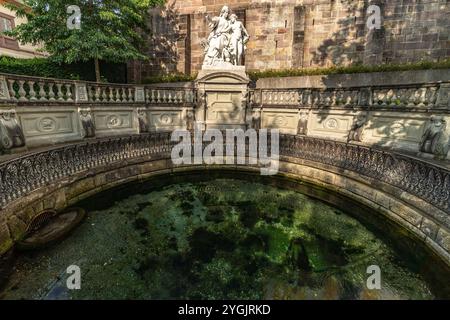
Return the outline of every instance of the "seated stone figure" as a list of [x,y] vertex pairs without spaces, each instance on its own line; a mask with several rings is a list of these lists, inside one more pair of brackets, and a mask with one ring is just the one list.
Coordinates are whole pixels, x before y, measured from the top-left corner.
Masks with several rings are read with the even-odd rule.
[[446,131],[447,123],[445,119],[441,116],[432,116],[429,123],[424,132],[420,145],[420,152],[424,153],[433,154],[436,158],[441,159],[445,159],[449,151],[449,136]]
[[16,118],[14,110],[9,112],[2,112],[0,115],[0,153],[3,153],[8,150],[25,146],[25,138],[22,129],[19,124]]

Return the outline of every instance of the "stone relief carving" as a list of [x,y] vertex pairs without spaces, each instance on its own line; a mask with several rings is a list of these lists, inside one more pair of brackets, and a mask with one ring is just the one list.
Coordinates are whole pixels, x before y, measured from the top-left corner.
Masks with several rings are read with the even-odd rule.
[[79,114],[85,138],[90,138],[95,137],[95,127],[91,111],[89,108],[83,108],[85,109],[80,108],[79,110]]
[[142,109],[142,108],[137,110],[139,126],[139,132],[141,133],[145,133],[149,132],[149,123],[146,111],[146,109]]
[[260,130],[261,128],[261,110],[254,110],[252,114],[252,128],[255,130]]
[[25,146],[25,138],[21,127],[17,119],[16,114],[14,110],[7,111],[0,111],[0,154],[8,150]]
[[106,122],[108,128],[118,128],[122,126],[123,124],[123,119],[118,115],[114,114],[108,116]]
[[233,65],[238,66],[243,65],[243,61],[246,48],[246,44],[250,38],[248,33],[242,22],[237,20],[237,16],[234,14],[230,14],[230,10],[228,6],[224,6],[221,11],[219,16],[211,18],[207,14],[206,19],[209,25],[211,32],[207,40],[202,42],[204,48],[205,56],[203,66],[231,66]]
[[308,129],[308,119],[309,117],[307,112],[300,112],[299,115],[298,127],[297,132],[298,135],[307,135]]
[[362,136],[364,129],[364,127],[367,121],[367,117],[364,115],[360,115],[355,118],[355,119],[350,130],[348,138],[348,142],[354,141],[358,142],[362,142]]
[[446,158],[450,148],[450,141],[449,136],[446,132],[447,125],[447,121],[441,116],[432,116],[429,123],[426,128],[421,140],[420,147],[420,152],[422,153],[435,155],[436,158],[440,159],[444,159]]
[[39,131],[47,133],[56,131],[57,127],[57,121],[53,118],[49,117],[45,117],[45,118],[40,119],[37,126]]
[[186,127],[188,131],[193,131],[195,128],[195,119],[194,112],[190,110],[189,109],[186,113]]

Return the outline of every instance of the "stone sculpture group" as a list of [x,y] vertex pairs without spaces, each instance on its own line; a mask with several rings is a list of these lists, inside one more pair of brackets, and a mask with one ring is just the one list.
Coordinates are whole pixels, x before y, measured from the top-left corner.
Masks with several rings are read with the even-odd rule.
[[237,20],[237,16],[231,13],[228,6],[224,6],[221,11],[220,16],[211,18],[207,14],[206,19],[208,22],[211,32],[207,40],[202,43],[205,50],[204,66],[228,66],[233,65],[238,66],[242,66],[246,48],[246,44],[250,38],[248,33],[242,22]]

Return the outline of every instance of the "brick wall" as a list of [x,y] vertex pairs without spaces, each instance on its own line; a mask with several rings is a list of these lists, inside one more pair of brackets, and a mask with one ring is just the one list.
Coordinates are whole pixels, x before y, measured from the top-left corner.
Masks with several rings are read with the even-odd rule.
[[[203,50],[200,42],[208,36],[209,31],[204,19],[205,14],[217,15],[224,5],[228,5],[244,22],[251,36],[246,57],[246,67],[250,70],[297,68],[316,66],[345,65],[357,62],[375,64],[391,62],[398,63],[426,60],[438,60],[450,57],[450,0],[292,0],[281,1],[273,0],[169,0],[165,8],[152,10],[149,14],[149,23],[153,32],[147,36],[149,63],[133,63],[129,70],[134,74],[129,78],[139,81],[140,77],[144,78],[156,74],[178,71],[184,73],[194,73],[200,69],[203,59]],[[366,27],[367,9],[370,4],[377,4],[382,8],[383,26],[381,30],[370,30]]]

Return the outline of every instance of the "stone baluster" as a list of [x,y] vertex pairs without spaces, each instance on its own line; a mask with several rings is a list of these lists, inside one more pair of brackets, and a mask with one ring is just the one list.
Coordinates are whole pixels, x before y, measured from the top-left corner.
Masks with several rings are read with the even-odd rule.
[[19,101],[28,101],[28,99],[26,97],[26,92],[24,87],[25,81],[21,80],[18,81],[19,87]]
[[40,101],[47,101],[47,97],[46,97],[47,95],[45,89],[45,84],[44,82],[40,82],[38,83],[39,87],[39,93]]
[[416,103],[418,107],[425,107],[426,100],[426,96],[427,88],[420,88],[416,93]]
[[161,94],[160,90],[156,90],[156,103],[161,103]]
[[102,87],[102,92],[101,99],[102,97],[102,102],[107,102],[107,95],[106,90],[107,92],[108,87]]
[[150,95],[149,99],[150,103],[155,103],[156,101],[156,97],[155,92],[154,90],[150,90]]
[[114,102],[114,94],[113,89],[112,87],[108,87],[109,92],[108,99],[109,102]]
[[57,83],[56,85],[57,87],[57,91],[58,101],[64,101],[64,95],[62,89],[62,85],[61,83]]
[[17,97],[14,87],[15,82],[16,84],[16,80],[10,79],[8,81],[9,89],[11,100],[16,101],[17,101]]
[[35,81],[28,81],[27,84],[28,82],[29,90],[29,96],[30,96],[29,100],[32,101],[36,101],[38,100],[36,96],[36,93],[34,89]]
[[94,98],[95,100],[93,101],[98,102],[100,100],[101,92],[101,88],[99,87],[95,87],[95,94]]
[[122,94],[122,97],[121,102],[126,102],[128,101],[127,92],[125,88],[121,87],[120,89]]
[[86,87],[88,88],[88,99],[89,101],[93,101],[93,92],[92,92],[94,88],[92,87],[94,86],[90,86]]
[[54,84],[55,83],[50,83],[48,84],[49,90],[49,94],[48,92],[49,97],[49,101],[53,101],[57,100],[55,98],[55,94],[53,90]]
[[73,102],[72,85],[68,84],[65,85],[66,91],[66,95],[68,103],[69,102]]
[[415,89],[409,89],[408,92],[408,97],[407,106],[410,107],[415,107],[415,99],[416,101],[415,94]]
[[178,92],[179,91],[175,90],[173,92],[173,102],[176,104],[180,103],[179,100]]
[[129,102],[134,102],[134,89],[130,87],[129,89],[128,87],[129,98]]

